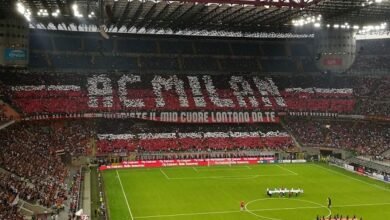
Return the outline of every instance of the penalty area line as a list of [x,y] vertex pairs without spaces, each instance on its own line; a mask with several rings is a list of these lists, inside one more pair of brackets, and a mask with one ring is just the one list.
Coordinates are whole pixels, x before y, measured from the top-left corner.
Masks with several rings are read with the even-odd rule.
[[116,170],[116,175],[117,173],[118,178],[121,188],[122,192],[124,196],[125,200],[130,216],[132,220],[134,220],[134,219],[129,203],[123,187],[122,182],[120,176],[118,172],[118,170]]
[[203,179],[245,179],[265,177],[272,177],[291,176],[297,176],[294,174],[277,174],[273,175],[271,174],[269,175],[240,175],[222,176],[211,176],[193,177],[169,177],[169,180],[186,180]]
[[278,164],[276,166],[291,173],[295,175],[297,175],[299,174],[295,172],[282,166]]
[[168,180],[172,179],[160,168],[160,172],[164,175],[167,180]]

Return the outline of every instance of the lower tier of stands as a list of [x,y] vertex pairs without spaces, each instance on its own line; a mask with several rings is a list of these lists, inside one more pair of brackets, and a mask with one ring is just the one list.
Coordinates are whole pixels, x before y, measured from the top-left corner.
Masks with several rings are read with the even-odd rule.
[[156,151],[171,152],[177,152],[188,151],[193,152],[205,150],[213,151],[239,149],[273,149],[284,150],[292,147],[293,145],[291,137],[285,133],[280,133],[272,132],[264,134],[261,134],[257,132],[232,132],[228,133],[222,132],[207,132],[205,133],[150,133],[146,134],[144,133],[135,135],[131,134],[111,135],[99,135],[97,145],[99,153],[125,152],[129,151],[146,152]]
[[378,155],[390,149],[390,124],[372,121],[350,120],[351,121],[320,120],[312,118],[287,118],[285,121],[286,126],[302,144],[309,146],[325,147],[343,149],[354,151],[362,155]]

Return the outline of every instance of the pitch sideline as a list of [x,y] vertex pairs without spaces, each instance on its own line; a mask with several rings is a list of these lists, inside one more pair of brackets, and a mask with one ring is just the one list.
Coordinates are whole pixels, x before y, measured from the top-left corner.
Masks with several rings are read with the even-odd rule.
[[[343,176],[356,181],[359,182],[363,183],[370,186],[375,187],[382,190],[387,191],[389,192],[390,190],[386,188],[376,184],[370,183],[366,181],[350,176],[343,173],[337,170],[336,172],[335,170],[325,167],[321,166],[317,164],[312,164],[312,165],[320,168],[329,172],[335,173],[335,174]],[[353,174],[352,172],[351,174]]]
[[134,219],[129,203],[123,187],[122,182],[120,176],[118,172],[118,170],[116,170],[116,175],[117,173],[118,178],[122,191],[122,192],[124,196],[125,200],[130,216],[132,220],[134,220]]

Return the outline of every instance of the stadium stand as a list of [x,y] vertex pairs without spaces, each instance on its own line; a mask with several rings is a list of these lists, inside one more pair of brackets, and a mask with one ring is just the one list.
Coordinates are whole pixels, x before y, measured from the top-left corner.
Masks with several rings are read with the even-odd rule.
[[273,150],[271,149],[284,150],[291,149],[293,145],[291,137],[278,124],[252,125],[204,125],[168,124],[162,123],[151,123],[145,124],[141,127],[128,120],[102,120],[98,125],[98,138],[97,145],[99,153],[126,152],[131,152],[136,151],[137,153],[154,152],[173,152],[177,153],[184,152],[199,153],[197,154],[190,154],[195,157],[199,155],[208,156],[210,152],[242,151],[253,150]]
[[12,174],[8,175],[4,174],[3,178],[9,178],[9,182],[4,179],[4,188],[8,190],[14,190],[14,194],[18,192],[20,197],[26,201],[36,203],[49,208],[61,208],[64,202],[68,199],[67,188],[65,184],[65,180],[69,174],[69,170],[61,160],[59,155],[77,155],[86,154],[86,143],[91,134],[89,129],[84,123],[74,122],[47,122],[24,123],[13,125],[6,129],[0,131],[1,143],[0,166]]
[[[30,33],[32,55],[30,57],[31,68],[38,69],[47,68],[55,70],[61,69],[66,70],[90,70],[94,69],[111,70],[143,70],[166,71],[173,73],[178,70],[185,71],[254,72],[283,72],[287,73],[296,72],[317,72],[316,67],[301,69],[297,67],[298,62],[291,60],[291,55],[297,60],[312,59],[311,49],[306,46],[310,40],[297,40],[290,44],[284,43],[275,43],[271,41],[264,41],[260,43],[255,41],[231,40],[222,40],[217,39],[205,40],[201,38],[188,39],[166,38],[158,38],[147,36],[139,38],[120,37],[104,41],[89,33],[45,32],[35,30]],[[125,56],[135,60],[128,65],[124,60],[121,65],[114,64],[119,59],[126,60]],[[104,57],[99,60],[95,57]],[[305,48],[300,51],[298,47]],[[287,51],[292,51],[288,56]]]
[[16,198],[17,195],[9,191],[8,188],[2,186],[6,183],[3,182],[7,180],[6,179],[1,173],[0,175],[1,176],[0,183],[0,218],[6,220],[23,220],[24,217],[18,211],[18,206],[16,206],[13,202]]
[[304,144],[310,146],[315,146],[347,149],[356,152],[361,155],[373,155],[371,156],[379,155],[389,149],[390,145],[390,128],[389,124],[377,122],[377,123],[370,121],[344,121],[316,120],[311,118],[307,119],[295,118],[286,118],[286,127]]
[[[272,39],[258,38],[214,37],[126,34],[118,30],[110,39],[104,40],[95,33],[65,31],[39,30],[35,28],[30,30],[28,64],[26,68],[0,67],[0,121],[16,123],[0,130],[0,220],[23,220],[18,201],[47,208],[52,211],[67,210],[71,220],[80,208],[83,179],[83,169],[72,170],[69,159],[89,156],[106,165],[124,160],[161,160],[225,158],[247,158],[268,157],[272,160],[291,160],[305,155],[299,149],[304,146],[311,149],[342,150],[355,153],[354,157],[339,162],[341,167],[345,163],[361,166],[373,173],[380,172],[388,174],[390,167],[370,160],[374,159],[385,161],[390,159],[390,78],[388,74],[390,67],[390,40],[380,40],[360,41],[354,65],[344,73],[320,72],[317,66],[321,53],[316,54],[315,39],[311,38]],[[197,114],[233,114],[238,112],[252,114],[247,122],[226,122],[194,121]],[[164,121],[163,116],[153,119],[140,119],[133,114],[145,112],[155,114],[185,113],[187,121]],[[257,21],[263,13],[252,9],[214,5],[215,11],[226,7],[226,13],[245,11]],[[141,23],[136,17],[145,7],[154,13],[160,6],[142,7],[153,2],[142,2],[131,21],[136,22],[124,29],[132,29]],[[254,121],[253,113],[266,113],[272,114],[270,121]],[[166,11],[155,15],[180,12],[173,2]],[[10,117],[11,113],[4,114],[11,108],[22,117]],[[95,209],[105,211],[102,191],[99,196],[102,208]],[[129,12],[129,6],[139,1],[128,1],[125,11]],[[288,8],[275,7],[275,14]],[[99,175],[99,188],[103,188],[102,183],[103,178]],[[344,219],[334,215],[326,219]],[[289,176],[297,173],[285,169]],[[195,9],[202,4],[193,4]],[[149,17],[149,12],[141,17]],[[214,10],[207,12],[212,15]]]

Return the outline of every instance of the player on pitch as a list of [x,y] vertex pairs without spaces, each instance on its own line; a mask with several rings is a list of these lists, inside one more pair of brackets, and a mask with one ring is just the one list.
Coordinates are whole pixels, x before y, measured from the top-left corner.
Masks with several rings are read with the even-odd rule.
[[245,210],[245,203],[246,202],[242,201],[240,203],[240,210],[243,211]]

